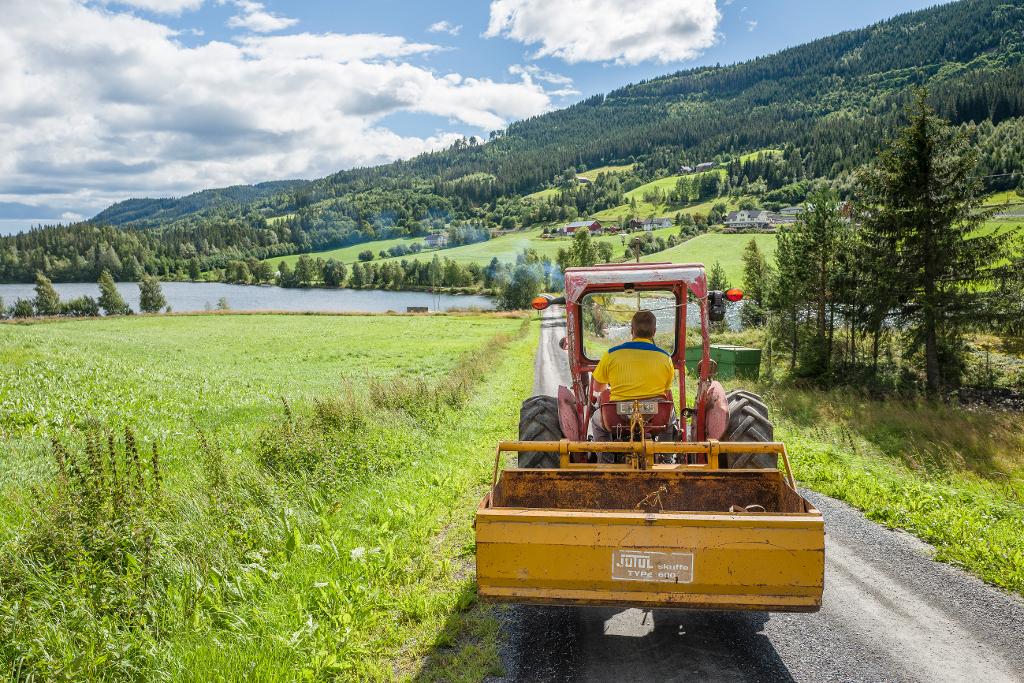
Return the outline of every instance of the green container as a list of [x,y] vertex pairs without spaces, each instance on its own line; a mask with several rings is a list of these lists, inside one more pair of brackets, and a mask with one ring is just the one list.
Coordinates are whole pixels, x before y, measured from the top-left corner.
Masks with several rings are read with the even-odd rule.
[[691,347],[686,349],[685,356],[685,365],[688,372],[695,375],[697,371],[698,364],[702,357],[702,347]]
[[[722,379],[744,378],[751,379],[758,379],[761,360],[761,350],[752,348],[728,345],[710,345],[710,358],[717,362],[717,378]],[[702,356],[702,347],[691,347],[686,349],[685,362],[688,372],[696,374],[698,364]]]

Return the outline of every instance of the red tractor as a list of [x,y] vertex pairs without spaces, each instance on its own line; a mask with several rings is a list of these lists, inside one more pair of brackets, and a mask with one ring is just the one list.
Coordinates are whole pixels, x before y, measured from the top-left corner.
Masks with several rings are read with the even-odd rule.
[[[820,609],[824,576],[824,532],[822,515],[797,490],[784,444],[772,442],[772,424],[761,398],[746,391],[724,392],[709,353],[708,324],[724,319],[726,299],[738,300],[743,293],[709,291],[702,265],[630,264],[567,269],[564,298],[539,297],[535,309],[564,304],[568,331],[560,346],[568,353],[572,386],[558,386],[558,396],[533,396],[522,404],[519,440],[498,443],[492,485],[478,507],[475,524],[478,592],[483,600],[554,605],[599,605],[781,611],[815,611]],[[628,322],[637,309],[651,310],[659,321],[655,343],[670,354],[679,377],[679,411],[673,394],[616,402],[595,394],[592,374],[604,350],[628,334]],[[700,328],[701,354],[692,406],[688,405],[686,359],[688,317]],[[614,441],[592,441],[587,434],[590,417],[598,410]],[[518,467],[501,468],[503,454],[518,453]],[[541,349],[549,361],[559,350]]]
[[[727,392],[714,378],[716,363],[710,359],[709,323],[725,319],[725,301],[740,301],[742,291],[708,292],[703,265],[654,263],[648,264],[620,264],[566,269],[564,298],[537,297],[533,307],[541,311],[554,304],[566,305],[567,334],[561,347],[568,352],[572,386],[559,386],[558,396],[534,396],[523,403],[519,427],[521,441],[586,440],[591,417],[598,410],[606,427],[619,440],[642,438],[658,441],[687,441],[772,442],[773,428],[765,403],[755,394],[740,389]],[[673,410],[676,400],[672,393],[638,402],[628,401],[611,402],[607,388],[601,395],[594,394],[592,374],[612,332],[618,332],[618,341],[628,341],[628,327],[623,324],[630,314],[641,308],[655,311],[659,321],[656,343],[670,353],[679,378],[680,411]],[[701,357],[693,407],[685,407],[687,372],[686,359],[688,311],[699,318]],[[777,467],[774,455],[749,453],[724,457],[722,467]],[[519,467],[557,467],[557,455],[541,452],[522,452],[519,456]],[[640,408],[644,433],[639,433],[634,408]],[[576,455],[575,461],[594,460],[593,456]]]

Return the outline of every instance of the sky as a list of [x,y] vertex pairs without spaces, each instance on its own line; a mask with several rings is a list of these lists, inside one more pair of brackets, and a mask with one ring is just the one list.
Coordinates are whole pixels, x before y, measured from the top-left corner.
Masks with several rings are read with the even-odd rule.
[[860,0],[854,3],[811,0],[456,0],[444,3],[407,0],[0,0],[0,232],[10,232],[40,221],[71,221],[92,216],[112,203],[132,197],[179,196],[207,188],[288,178],[317,178],[345,168],[383,163],[445,146],[464,135],[483,137],[515,120],[550,111],[625,84],[695,66],[742,61],[936,3],[932,0]]

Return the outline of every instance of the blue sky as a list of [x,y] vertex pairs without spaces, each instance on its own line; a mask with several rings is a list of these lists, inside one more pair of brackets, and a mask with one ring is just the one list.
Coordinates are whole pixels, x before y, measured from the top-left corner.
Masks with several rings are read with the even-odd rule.
[[861,0],[855,4],[804,0],[490,0],[433,3],[404,0],[293,1],[253,0],[35,0],[7,4],[0,32],[0,202],[0,229],[18,227],[31,219],[88,216],[126,197],[178,195],[209,187],[289,177],[317,177],[346,167],[379,163],[443,146],[462,135],[476,135],[629,83],[694,66],[741,61],[936,3],[918,0]]

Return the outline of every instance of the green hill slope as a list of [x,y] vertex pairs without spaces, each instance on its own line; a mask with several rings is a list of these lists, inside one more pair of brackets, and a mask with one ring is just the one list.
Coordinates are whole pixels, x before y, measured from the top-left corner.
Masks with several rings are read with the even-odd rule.
[[[458,221],[534,226],[582,215],[614,215],[642,185],[678,173],[679,166],[729,159],[727,184],[699,197],[702,203],[738,189],[754,188],[763,201],[794,202],[804,198],[809,180],[843,178],[875,155],[889,131],[900,123],[913,86],[927,85],[934,108],[955,124],[964,124],[981,153],[981,169],[990,192],[1017,186],[1024,163],[1024,23],[1024,0],[972,0],[953,2],[842,33],[739,64],[685,70],[596,95],[567,108],[511,124],[484,143],[463,139],[448,149],[381,166],[344,171],[314,182],[211,191],[175,200],[135,200],[110,207],[89,224],[0,239],[0,281],[31,281],[41,263],[54,280],[96,279],[96,248],[113,249],[107,264],[121,264],[118,276],[129,277],[135,263],[165,272],[187,272],[193,258],[203,270],[221,267],[229,260],[323,250],[350,243],[405,236]],[[569,193],[547,193],[528,201],[522,196],[542,190],[579,164],[589,168],[633,166],[610,175],[604,187],[584,185]],[[146,229],[127,236],[101,231],[99,222]],[[760,149],[779,149],[766,161],[748,156]],[[664,214],[664,205],[643,207]]]
[[644,262],[703,263],[709,270],[717,260],[724,269],[731,285],[742,286],[743,269],[742,256],[744,249],[751,239],[756,241],[761,251],[770,259],[776,250],[777,244],[776,236],[772,234],[724,234],[711,233],[698,236],[674,247],[658,253],[642,257]]

